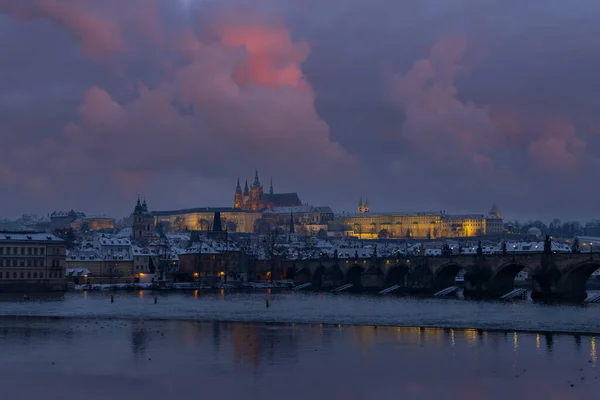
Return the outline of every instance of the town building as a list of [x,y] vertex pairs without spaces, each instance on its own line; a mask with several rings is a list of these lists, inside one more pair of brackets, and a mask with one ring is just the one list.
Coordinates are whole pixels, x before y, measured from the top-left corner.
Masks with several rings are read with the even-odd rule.
[[303,206],[277,207],[266,210],[262,214],[263,218],[270,226],[284,228],[284,231],[292,233],[289,228],[293,228],[299,236],[312,236],[321,229],[327,230],[328,223],[334,220],[334,214],[330,207],[316,207],[309,205],[301,205]]
[[50,230],[53,231],[58,230],[62,230],[68,228],[70,224],[76,220],[81,218],[85,218],[85,214],[81,212],[76,212],[73,210],[68,211],[55,211],[50,214]]
[[336,216],[336,223],[343,226],[345,236],[352,236],[364,239],[387,238],[434,238],[441,237],[442,233],[441,214],[437,213],[370,213],[344,214]]
[[285,207],[298,206],[302,205],[297,193],[274,193],[273,184],[271,179],[269,193],[264,193],[263,186],[259,181],[258,171],[256,171],[254,181],[249,189],[247,180],[243,192],[241,188],[239,179],[238,179],[234,197],[234,209],[249,211],[262,211],[266,209],[270,209],[276,207]]
[[233,281],[246,280],[248,275],[248,267],[250,264],[245,253],[236,245],[233,242],[208,240],[194,243],[189,247],[179,252],[179,276],[182,280],[193,281],[202,281],[207,283],[211,283],[219,280],[224,282],[229,281]]
[[492,208],[488,213],[486,217],[486,235],[500,235],[504,233],[504,224],[501,212],[495,204],[494,204]]
[[152,213],[156,225],[161,224],[165,232],[176,231],[209,231],[213,225],[215,212],[219,212],[223,229],[230,233],[236,232],[241,233],[249,233],[254,232],[256,223],[262,216],[260,212],[250,211],[245,211],[233,208],[193,208],[170,211],[157,211]]
[[486,217],[482,214],[475,214],[453,215],[442,214],[441,219],[441,234],[439,237],[453,238],[451,237],[464,237],[481,236],[486,235]]
[[69,224],[69,227],[77,231],[81,231],[86,232],[91,231],[106,230],[110,230],[115,229],[116,226],[115,219],[107,216],[88,216],[79,218]]
[[55,291],[66,290],[65,271],[66,243],[55,235],[44,233],[0,232],[0,292],[15,291]]

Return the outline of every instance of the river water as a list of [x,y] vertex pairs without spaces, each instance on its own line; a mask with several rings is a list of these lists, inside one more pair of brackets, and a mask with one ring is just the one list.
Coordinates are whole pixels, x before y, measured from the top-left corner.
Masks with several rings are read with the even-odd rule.
[[305,399],[309,398],[382,399],[420,399],[595,398],[600,390],[595,339],[600,333],[600,306],[544,305],[523,301],[508,303],[498,302],[304,293],[158,293],[156,305],[152,292],[116,293],[112,304],[108,293],[74,293],[48,298],[0,298],[0,384],[7,399],[83,399],[154,399],[215,396],[228,399]]

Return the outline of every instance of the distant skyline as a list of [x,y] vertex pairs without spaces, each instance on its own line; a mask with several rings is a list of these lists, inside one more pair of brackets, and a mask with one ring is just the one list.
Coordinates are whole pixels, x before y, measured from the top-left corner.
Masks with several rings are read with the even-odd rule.
[[586,220],[599,218],[597,177],[600,173],[600,82],[596,76],[600,66],[600,26],[596,23],[600,2],[584,1],[574,3],[551,1],[542,8],[538,1],[466,0],[393,1],[389,0],[286,0],[173,0],[0,0],[0,215],[8,217],[70,209],[121,217],[131,212],[138,193],[145,196],[151,210],[231,205],[237,178],[252,181],[256,167],[266,188],[273,177],[276,192],[297,192],[304,203],[331,206],[334,211],[355,211],[359,198],[368,196],[373,211],[447,211],[451,213],[486,213],[496,202],[507,219]]

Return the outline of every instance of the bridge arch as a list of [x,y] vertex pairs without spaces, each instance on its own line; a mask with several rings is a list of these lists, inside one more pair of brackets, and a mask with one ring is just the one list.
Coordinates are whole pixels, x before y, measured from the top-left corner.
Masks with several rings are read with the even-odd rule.
[[344,277],[346,283],[351,283],[356,287],[362,286],[361,285],[361,277],[365,270],[363,267],[357,264],[354,264],[348,268]]
[[390,267],[385,275],[385,285],[398,285],[405,286],[405,278],[411,270],[408,265],[404,263],[400,263],[394,265]]
[[492,294],[501,296],[509,292],[514,289],[514,281],[519,272],[527,269],[531,276],[531,267],[519,261],[509,261],[498,267],[492,274],[490,278],[488,289]]
[[307,267],[305,267],[295,271],[294,278],[294,283],[298,285],[311,282],[312,275],[311,270]]
[[342,285],[344,281],[344,274],[342,270],[338,264],[333,264],[326,268],[323,274],[322,279],[322,287],[336,287]]
[[323,264],[319,264],[315,269],[315,270],[312,276],[312,282],[314,286],[320,287],[322,284],[323,280],[323,276],[325,272],[326,268]]
[[285,279],[292,280],[294,280],[297,272],[297,268],[295,264],[293,265],[288,267],[285,272]]
[[435,290],[440,290],[452,286],[456,286],[456,277],[461,270],[466,269],[462,264],[452,261],[442,265],[437,269],[433,275],[433,285]]
[[593,260],[587,260],[568,267],[563,274],[560,281],[562,290],[566,297],[574,300],[583,301],[587,297],[586,288],[587,282],[594,271],[600,269],[600,262]]

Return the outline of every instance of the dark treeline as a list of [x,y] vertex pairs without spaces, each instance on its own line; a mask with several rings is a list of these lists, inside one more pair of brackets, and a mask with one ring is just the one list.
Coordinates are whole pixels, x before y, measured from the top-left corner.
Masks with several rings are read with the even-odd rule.
[[554,219],[548,224],[538,220],[534,221],[532,220],[526,222],[510,221],[505,223],[508,232],[518,234],[528,234],[531,228],[536,228],[540,230],[543,235],[548,234],[552,236],[561,237],[588,236],[600,236],[600,221],[596,220],[591,221],[584,224],[578,221],[571,221],[563,222],[558,219]]

